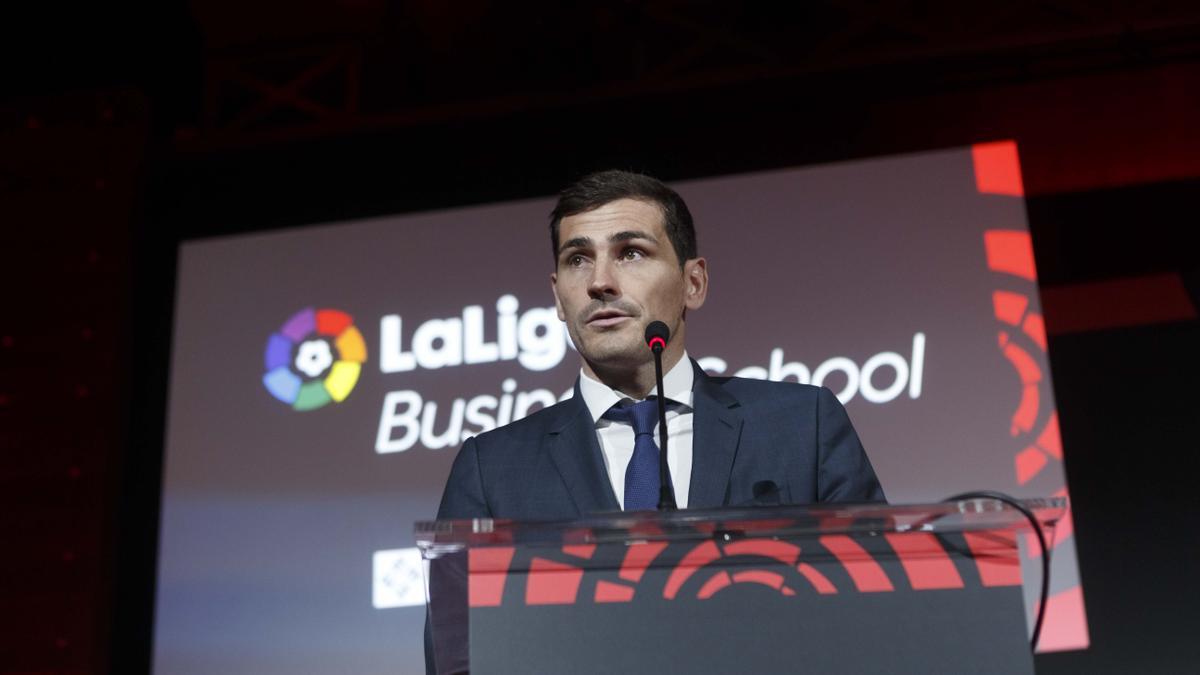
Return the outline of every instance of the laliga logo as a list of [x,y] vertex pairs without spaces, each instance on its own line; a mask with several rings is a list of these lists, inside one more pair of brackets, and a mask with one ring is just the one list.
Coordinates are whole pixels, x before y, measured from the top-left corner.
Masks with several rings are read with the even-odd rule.
[[484,339],[485,311],[483,305],[464,306],[461,317],[427,320],[413,331],[411,351],[404,351],[402,316],[393,314],[382,317],[380,323],[380,370],[384,373],[404,372],[419,369],[435,370],[441,368],[515,360],[530,371],[544,371],[556,367],[563,359],[570,341],[563,323],[559,321],[554,307],[533,307],[518,315],[519,301],[513,294],[505,294],[496,301],[496,342],[489,342]]
[[301,411],[323,407],[332,401],[342,402],[354,388],[367,355],[365,342],[349,315],[339,310],[306,308],[293,315],[268,340],[264,356],[266,371],[263,382],[268,391],[277,399]]

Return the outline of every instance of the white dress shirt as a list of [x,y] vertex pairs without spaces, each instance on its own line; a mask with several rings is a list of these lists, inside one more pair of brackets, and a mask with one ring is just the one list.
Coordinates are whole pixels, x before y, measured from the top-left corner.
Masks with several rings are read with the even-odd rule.
[[[690,360],[685,352],[679,362],[664,375],[664,390],[668,399],[666,416],[668,431],[667,460],[678,508],[687,508],[693,453],[693,390],[694,374]],[[626,399],[639,400],[613,389],[589,376],[581,368],[580,391],[594,422],[609,478],[618,503],[623,507],[624,497],[625,472],[633,454],[635,439],[633,428],[630,424],[603,418],[604,414],[614,405]],[[660,443],[657,423],[653,436],[656,446]],[[650,393],[657,394],[657,387]]]

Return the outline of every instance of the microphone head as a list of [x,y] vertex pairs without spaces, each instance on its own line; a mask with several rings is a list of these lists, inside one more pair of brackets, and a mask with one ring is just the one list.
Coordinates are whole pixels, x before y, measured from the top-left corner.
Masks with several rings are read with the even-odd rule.
[[664,348],[669,340],[670,332],[668,327],[664,322],[655,320],[649,323],[645,330],[645,339],[648,346],[652,349],[656,349],[660,350]]

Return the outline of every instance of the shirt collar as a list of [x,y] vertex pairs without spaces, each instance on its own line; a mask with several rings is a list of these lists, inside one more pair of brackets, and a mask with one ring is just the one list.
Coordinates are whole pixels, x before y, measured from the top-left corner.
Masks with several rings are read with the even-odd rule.
[[[594,422],[598,422],[603,415],[614,405],[623,400],[631,397],[611,388],[590,376],[581,368],[579,385],[581,394]],[[664,375],[664,389],[667,399],[683,405],[690,410],[693,400],[694,373],[690,359],[685,351],[678,363]],[[657,394],[657,387],[649,393]]]

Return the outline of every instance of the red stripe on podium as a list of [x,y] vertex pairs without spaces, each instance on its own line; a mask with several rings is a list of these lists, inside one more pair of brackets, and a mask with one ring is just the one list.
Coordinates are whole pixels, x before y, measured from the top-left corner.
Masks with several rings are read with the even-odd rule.
[[707,581],[701,588],[697,595],[698,599],[710,599],[715,593],[733,584],[727,571],[721,570]]
[[583,570],[569,565],[541,558],[536,556],[531,563],[526,582],[526,605],[573,604],[576,599],[583,575]]
[[837,590],[830,580],[814,567],[807,563],[800,563],[796,568],[813,586],[819,594],[836,594]]
[[634,596],[634,588],[625,586],[602,580],[597,582],[594,598],[596,603],[631,602]]
[[695,573],[697,569],[721,557],[721,553],[713,541],[706,541],[696,546],[686,554],[669,576],[663,595],[664,599],[674,599],[683,584]]
[[883,535],[898,555],[902,566],[914,590],[959,589],[964,587],[963,581],[957,570],[938,540],[932,534],[916,532],[888,533]]
[[983,585],[988,587],[997,586],[1019,586],[1022,582],[1019,555],[1014,532],[993,531],[986,533],[964,533],[964,537],[973,555]]
[[835,555],[850,576],[858,591],[863,592],[885,592],[894,590],[892,583],[882,568],[857,542],[845,535],[826,535],[819,538],[821,545]]
[[746,570],[732,574],[732,579],[733,583],[754,583],[766,586],[778,590],[784,585],[784,577],[779,573],[766,570]]
[[468,551],[468,603],[470,607],[481,607],[500,606],[508,570],[515,553],[514,547],[493,547],[491,548],[473,548]]
[[592,544],[585,544],[583,545],[564,545],[562,550],[565,554],[581,558],[590,559],[596,549],[596,545]]
[[669,545],[664,542],[644,542],[629,545],[619,573],[621,579],[635,583],[639,582],[649,564]]
[[785,565],[795,565],[801,552],[798,546],[786,542],[764,539],[746,539],[725,544],[724,549],[725,556],[748,555],[755,555],[772,558]]

